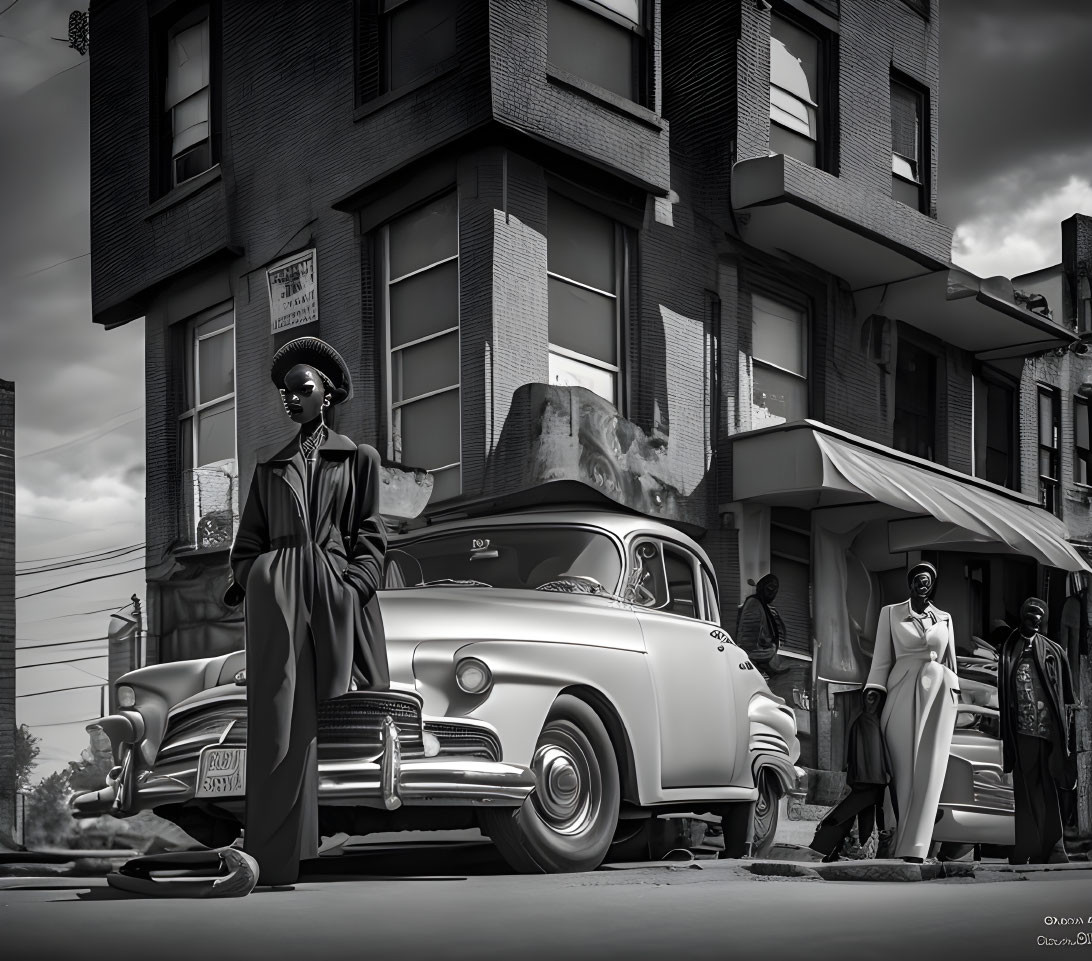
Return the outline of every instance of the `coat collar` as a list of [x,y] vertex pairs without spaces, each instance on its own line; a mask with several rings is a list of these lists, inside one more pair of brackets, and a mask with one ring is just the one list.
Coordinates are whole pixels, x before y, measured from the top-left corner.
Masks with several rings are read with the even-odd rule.
[[[901,620],[909,622],[915,620],[909,599],[900,603],[901,615]],[[938,609],[929,601],[926,611],[931,612],[938,622],[951,619],[947,613]]]
[[[318,449],[320,454],[329,457],[343,457],[355,451],[358,447],[351,439],[344,435],[328,429],[325,441]],[[282,464],[291,460],[299,451],[298,433],[279,451],[264,462],[270,464]]]

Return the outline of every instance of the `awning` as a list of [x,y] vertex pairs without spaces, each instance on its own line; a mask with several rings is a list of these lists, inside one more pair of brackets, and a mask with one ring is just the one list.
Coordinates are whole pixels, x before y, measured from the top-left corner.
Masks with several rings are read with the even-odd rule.
[[1021,495],[943,467],[859,439],[811,420],[745,434],[734,442],[734,499],[806,507],[821,507],[869,501],[882,503],[912,515],[927,515],[950,527],[928,547],[953,549],[958,545],[974,551],[1002,545],[1012,552],[1064,570],[1091,570],[1068,540],[1066,529],[1059,519]]

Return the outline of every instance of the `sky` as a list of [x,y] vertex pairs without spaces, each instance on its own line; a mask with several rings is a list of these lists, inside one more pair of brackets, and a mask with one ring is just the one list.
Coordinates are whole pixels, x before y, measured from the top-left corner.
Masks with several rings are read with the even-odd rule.
[[[17,569],[30,572],[44,559],[69,558],[142,544],[144,527],[143,321],[108,332],[92,324],[90,299],[88,59],[54,38],[65,38],[74,0],[0,0],[0,204],[5,228],[0,235],[0,378],[16,381]],[[1076,212],[1092,213],[1092,129],[1087,102],[1092,80],[1092,5],[1076,0],[941,0],[939,218],[956,229],[952,260],[983,276],[1020,274],[1060,262],[1060,221]],[[16,577],[18,596],[105,574],[125,573],[17,601],[17,717],[42,738],[36,778],[62,767],[88,745],[84,724],[98,715],[106,659],[82,659],[106,652],[105,640],[35,650],[35,646],[105,636],[110,608],[123,606],[134,593],[144,600],[141,550],[111,560]],[[28,665],[78,657],[82,660],[43,668]],[[77,689],[43,696],[33,693],[69,687]]]

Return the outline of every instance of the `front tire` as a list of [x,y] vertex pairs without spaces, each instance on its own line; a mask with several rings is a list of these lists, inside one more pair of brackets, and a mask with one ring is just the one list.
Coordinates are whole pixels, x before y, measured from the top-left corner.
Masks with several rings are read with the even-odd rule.
[[602,721],[590,706],[575,697],[563,694],[554,702],[539,737],[532,762],[537,787],[518,810],[482,809],[479,814],[481,825],[510,866],[521,873],[562,873],[593,870],[603,862],[616,832],[620,802],[620,777],[614,748]]

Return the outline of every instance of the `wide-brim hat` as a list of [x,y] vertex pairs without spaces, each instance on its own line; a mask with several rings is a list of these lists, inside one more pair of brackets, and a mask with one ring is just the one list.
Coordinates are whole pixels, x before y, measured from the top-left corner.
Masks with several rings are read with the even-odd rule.
[[282,346],[274,355],[271,366],[271,379],[278,388],[283,388],[285,375],[294,367],[301,364],[312,367],[328,380],[332,404],[337,405],[352,398],[352,382],[347,364],[338,352],[331,346],[317,337],[308,336],[295,339]]

